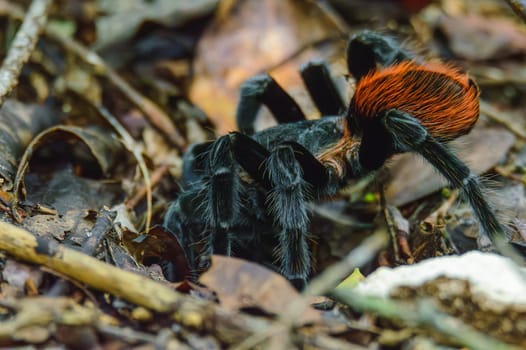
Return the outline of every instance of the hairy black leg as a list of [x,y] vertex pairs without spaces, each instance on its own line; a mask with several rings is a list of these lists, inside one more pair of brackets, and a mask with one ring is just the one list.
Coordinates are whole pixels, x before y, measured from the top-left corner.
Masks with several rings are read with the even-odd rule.
[[295,157],[294,150],[289,145],[282,145],[276,147],[271,153],[266,162],[265,166],[272,188],[269,193],[267,207],[275,221],[276,226],[279,231],[279,252],[278,256],[280,260],[282,273],[289,279],[306,280],[311,266],[310,252],[307,244],[308,216],[306,203],[307,199],[308,185],[304,179],[302,169]]
[[391,37],[382,35],[376,32],[365,30],[352,36],[347,47],[347,59],[348,71],[356,80],[360,80],[365,75],[376,68],[378,63],[383,66],[388,66],[394,63],[412,59],[412,56],[401,48],[398,42]]
[[287,123],[305,120],[305,116],[298,105],[279,85],[269,74],[260,74],[246,80],[242,85],[240,91],[240,99],[236,113],[236,117],[239,130],[247,134],[254,134],[254,123],[260,108],[262,104],[266,105],[279,123]]
[[280,260],[281,272],[289,279],[304,283],[310,271],[310,253],[307,242],[308,223],[307,202],[317,196],[334,194],[341,184],[341,180],[331,168],[327,168],[321,163],[303,146],[293,141],[285,141],[274,148],[271,152],[251,138],[240,133],[231,133],[233,154],[239,165],[247,171],[251,178],[255,179],[265,186],[269,191],[266,205],[278,231],[279,247],[278,256]]
[[205,211],[207,215],[206,221],[210,234],[208,250],[209,254],[213,253],[213,249],[215,236],[218,232],[224,233],[226,242],[226,253],[228,256],[231,252],[232,234],[231,230],[236,226],[241,208],[240,198],[241,184],[236,170],[237,166],[232,153],[232,142],[230,136],[227,135],[220,138],[212,144],[207,156],[207,165],[205,175],[207,179],[206,193],[206,197],[205,201],[206,205]]
[[195,258],[191,248],[190,248],[194,242],[193,237],[187,229],[185,224],[192,213],[182,205],[182,195],[170,204],[164,218],[163,226],[166,230],[175,236],[183,249],[184,249],[187,256],[189,265],[194,267]]
[[300,68],[300,72],[303,80],[312,99],[320,112],[322,116],[332,116],[341,114],[345,111],[346,107],[336,86],[330,75],[330,70],[325,62],[316,61],[312,61],[307,63]]
[[275,149],[270,152],[254,140],[247,136],[239,133],[232,133],[233,149],[234,156],[238,162],[249,174],[253,178],[261,182],[269,191],[266,205],[278,232],[279,248],[278,255],[280,262],[281,272],[289,279],[297,279],[305,281],[310,270],[310,255],[306,238],[308,227],[308,218],[306,202],[309,185],[304,178],[302,166],[298,160],[296,152],[300,151],[308,153],[304,148],[287,144],[278,145]]
[[271,153],[267,149],[250,137],[238,132],[233,132],[229,134],[232,141],[232,148],[233,154],[236,160],[241,166],[250,176],[253,179],[261,183],[266,187],[269,188],[270,184],[268,180],[264,175],[264,163]]
[[417,119],[406,113],[396,110],[391,110],[386,112],[382,119],[384,125],[391,135],[395,152],[403,152],[412,151],[420,154],[428,161],[455,187],[460,189],[472,207],[479,222],[482,227],[485,234],[489,235],[492,239],[501,238],[505,235],[505,230],[498,220],[493,210],[484,197],[478,179],[462,161],[443,144],[434,139],[420,123]]
[[[251,138],[241,133],[233,132],[231,134],[233,145],[232,149],[235,159],[248,174],[254,179],[261,183],[267,188],[272,188],[272,182],[269,176],[270,172],[269,166],[267,160],[271,153],[264,147]],[[316,159],[305,147],[298,143],[293,141],[283,141],[281,145],[290,147],[293,151],[295,159],[301,168],[303,179],[314,189],[327,196],[335,193],[340,186],[340,179],[332,172]]]
[[189,188],[193,184],[201,181],[206,167],[205,163],[207,154],[213,142],[214,141],[208,141],[210,142],[199,143],[191,145],[186,151],[183,157],[183,163],[182,176],[181,180],[183,188]]
[[[195,255],[195,246],[197,243],[196,238],[198,238],[202,228],[202,209],[200,206],[204,199],[204,192],[201,187],[197,186],[180,194],[175,201],[172,202],[167,211],[164,218],[163,227],[169,232],[175,236],[186,257],[188,265],[191,269],[195,270],[197,266],[197,258]],[[172,280],[174,274],[167,274],[167,279]]]

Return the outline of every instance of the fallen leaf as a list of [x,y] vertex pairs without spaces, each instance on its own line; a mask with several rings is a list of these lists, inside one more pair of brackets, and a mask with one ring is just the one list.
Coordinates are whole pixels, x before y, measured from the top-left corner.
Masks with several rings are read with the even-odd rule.
[[117,1],[105,1],[101,2],[101,10],[105,12],[107,16],[101,16],[97,21],[97,41],[94,46],[98,49],[111,47],[119,42],[125,41],[133,36],[137,31],[141,24],[146,21],[150,21],[174,27],[181,26],[190,21],[196,18],[204,16],[212,11],[217,6],[217,0],[180,1],[164,0],[153,1],[133,0],[119,0]]
[[283,1],[277,0],[249,0],[237,2],[233,7],[229,2],[220,2],[215,20],[207,29],[198,45],[195,63],[195,77],[189,90],[189,96],[192,102],[205,111],[216,126],[218,135],[236,129],[235,117],[238,89],[242,82],[248,78],[278,65],[309,44],[325,39],[338,33],[335,24],[313,3],[288,0]]
[[23,293],[25,287],[28,280],[32,280],[37,287],[41,284],[42,280],[42,272],[39,268],[20,263],[12,259],[7,259],[3,268],[2,275],[2,279],[8,283],[12,286],[17,288]]
[[[97,180],[76,176],[71,166],[65,165],[61,166],[54,164],[57,168],[49,173],[30,173],[25,176],[26,187],[28,192],[24,207],[31,215],[26,216],[22,223],[23,227],[40,236],[52,237],[60,242],[67,238],[69,244],[81,245],[86,238],[86,233],[92,228],[93,220],[87,214],[92,210],[97,211],[105,205],[110,206],[122,198],[122,186],[118,183],[104,182]],[[47,212],[41,211],[43,207],[55,210]]]
[[[228,309],[237,310],[256,307],[268,313],[279,315],[286,311],[293,301],[301,298],[299,293],[283,276],[260,265],[236,258],[213,255],[212,259],[211,268],[200,277],[200,282],[215,291],[222,306]],[[321,315],[319,311],[308,308],[302,316],[302,321],[309,322],[319,320]]]
[[456,56],[474,61],[495,60],[520,55],[524,56],[526,53],[526,32],[523,26],[510,18],[489,18],[486,16],[472,14],[465,16],[441,16],[437,24],[437,28],[443,35],[447,41],[447,46]]
[[140,263],[147,265],[153,261],[170,265],[168,270],[163,271],[166,275],[169,271],[171,276],[165,276],[168,280],[177,281],[181,281],[188,276],[190,269],[185,252],[178,240],[176,236],[170,233],[160,226],[153,226],[147,234],[138,235],[132,232],[127,232],[123,238],[123,242],[130,254]]
[[[30,160],[35,152],[44,145],[54,142],[61,141],[77,141],[86,146],[89,154],[93,159],[98,167],[102,175],[108,176],[111,170],[115,168],[122,161],[121,156],[124,150],[122,145],[113,134],[106,129],[98,127],[85,128],[74,126],[55,126],[44,131],[35,137],[27,147],[21,160],[15,181],[14,194],[24,190],[24,176],[28,168]],[[93,173],[94,169],[88,161],[88,165],[84,168],[86,173]],[[75,153],[73,147],[70,155]],[[81,160],[86,161],[86,159],[82,159],[83,154],[81,152]]]

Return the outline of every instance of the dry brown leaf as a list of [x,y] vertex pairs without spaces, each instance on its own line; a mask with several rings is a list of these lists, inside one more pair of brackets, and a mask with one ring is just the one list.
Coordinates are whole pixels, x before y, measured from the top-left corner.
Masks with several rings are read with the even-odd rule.
[[195,78],[189,90],[190,99],[207,113],[216,126],[218,135],[233,130],[237,127],[234,119],[238,88],[242,82],[253,75],[263,72],[289,58],[306,45],[334,35],[337,31],[335,25],[312,3],[306,2],[271,0],[248,0],[238,2],[233,6],[228,2],[220,3],[217,17],[205,33],[198,46],[195,65]]
[[[299,293],[283,276],[260,265],[237,258],[213,255],[211,268],[200,277],[200,282],[215,291],[222,306],[228,309],[259,308],[268,313],[279,315],[286,311],[292,302],[300,297]],[[321,315],[319,311],[308,309],[303,315],[303,321],[307,322],[319,320]]]
[[441,16],[437,24],[437,29],[440,30],[448,41],[448,47],[456,56],[474,61],[493,60],[505,58],[512,56],[526,54],[526,32],[523,25],[511,20],[511,18],[490,18],[473,14],[465,16]]

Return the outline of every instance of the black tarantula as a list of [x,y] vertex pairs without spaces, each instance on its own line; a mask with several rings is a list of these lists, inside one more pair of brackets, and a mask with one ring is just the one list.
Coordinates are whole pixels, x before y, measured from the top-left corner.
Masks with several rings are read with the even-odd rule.
[[[482,193],[478,179],[463,162],[452,153],[444,143],[469,132],[479,116],[478,87],[466,74],[444,63],[421,62],[401,48],[394,39],[367,30],[352,36],[348,45],[347,54],[348,71],[356,80],[356,89],[349,106],[345,107],[324,63],[308,63],[300,71],[310,94],[323,116],[317,120],[307,120],[295,101],[266,73],[252,78],[242,84],[237,116],[240,132],[232,132],[214,141],[193,145],[184,156],[183,179],[184,190],[170,206],[164,221],[165,227],[176,236],[186,249],[191,266],[195,269],[197,262],[193,246],[204,241],[204,250],[198,255],[207,256],[213,252],[231,255],[237,245],[249,244],[255,255],[262,237],[272,237],[277,246],[280,272],[290,280],[306,281],[311,269],[311,258],[307,240],[309,223],[307,201],[334,196],[349,180],[359,178],[379,168],[394,154],[406,152],[418,153],[434,166],[453,186],[460,189],[471,205],[485,235],[493,238],[504,234],[504,230]],[[280,124],[254,134],[254,124],[257,113],[262,104],[267,106]]]

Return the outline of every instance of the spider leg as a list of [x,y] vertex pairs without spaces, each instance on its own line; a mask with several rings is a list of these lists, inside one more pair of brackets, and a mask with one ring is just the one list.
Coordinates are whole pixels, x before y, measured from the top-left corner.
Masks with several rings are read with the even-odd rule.
[[207,142],[193,144],[188,148],[184,154],[183,159],[183,166],[181,179],[183,188],[189,188],[193,184],[201,181],[205,170],[205,165],[206,155],[208,151],[213,143],[213,141],[209,141]]
[[[250,137],[237,132],[230,133],[233,140],[233,153],[236,160],[247,172],[252,178],[263,184],[269,190],[272,186],[272,182],[269,176],[269,167],[267,161],[271,152]],[[298,143],[293,141],[284,141],[279,145],[291,147],[295,158],[301,168],[303,179],[312,187],[321,191],[325,195],[329,195],[336,191],[339,186],[339,178],[315,158],[305,147]],[[334,191],[330,190],[334,187]]]
[[381,117],[381,121],[391,136],[393,141],[393,147],[395,152],[414,152],[418,153],[434,166],[453,186],[460,189],[470,204],[485,234],[488,235],[494,241],[505,236],[505,230],[498,220],[494,212],[489,204],[485,199],[477,176],[445,145],[441,143],[431,136],[418,120],[409,114],[396,110],[389,110]]
[[347,62],[348,70],[357,81],[371,71],[376,69],[377,65],[388,66],[394,63],[412,59],[412,55],[401,48],[398,42],[391,37],[372,31],[364,30],[352,36],[347,47]]
[[234,155],[239,164],[248,172],[251,177],[260,181],[269,191],[267,199],[267,207],[270,214],[274,219],[274,223],[279,231],[278,235],[279,245],[278,255],[280,262],[281,271],[288,279],[306,281],[310,268],[310,254],[306,238],[309,222],[306,203],[307,199],[308,184],[303,177],[303,170],[296,157],[293,147],[285,144],[279,145],[270,151],[249,137],[240,133],[232,133],[234,144]]
[[237,172],[237,164],[233,156],[232,149],[232,141],[230,135],[225,135],[212,143],[208,152],[205,173],[207,179],[205,205],[206,221],[210,232],[210,236],[208,241],[207,254],[213,254],[216,233],[220,232],[225,234],[225,255],[231,255],[232,241],[234,237],[233,230],[238,225],[241,208],[241,202],[240,198],[242,190],[242,186],[241,181]]
[[326,63],[321,61],[310,61],[302,66],[300,69],[301,76],[312,99],[322,116],[332,116],[341,114],[347,109],[330,74],[330,71]]
[[240,99],[236,113],[236,117],[239,130],[247,134],[254,134],[254,123],[262,103],[268,107],[279,123],[287,123],[305,120],[305,116],[298,105],[279,85],[269,74],[260,74],[246,80],[242,85],[240,89]]
[[267,206],[278,230],[279,248],[278,256],[280,260],[281,271],[288,278],[306,281],[311,265],[311,259],[307,241],[307,235],[309,219],[307,209],[308,192],[310,187],[303,177],[303,172],[301,166],[295,157],[293,148],[288,145],[278,145],[271,153],[265,163],[265,168],[271,187],[267,199]]
[[[221,251],[227,255],[231,255],[232,243],[235,235],[233,232],[237,227],[239,223],[238,219],[241,208],[240,199],[241,185],[236,171],[237,165],[232,157],[230,137],[224,136],[216,141],[197,144],[191,146],[184,155],[184,160],[182,182],[186,190],[170,205],[165,216],[163,226],[170,232],[175,235],[185,251],[189,265],[193,268],[200,268],[206,261],[199,261],[195,253],[195,247],[200,241],[205,242],[204,251],[199,256],[205,259],[214,252],[214,247],[219,246]],[[216,238],[217,234],[225,235],[225,239],[216,244]]]
[[248,172],[251,177],[258,180],[269,190],[267,200],[267,209],[274,220],[275,227],[278,231],[279,248],[278,255],[280,261],[281,271],[289,280],[298,280],[304,283],[311,269],[311,259],[307,241],[307,236],[309,220],[307,206],[307,202],[317,195],[328,195],[336,191],[339,186],[337,176],[322,164],[306,149],[301,145],[292,141],[286,141],[276,146],[271,152],[251,138],[240,133],[231,133],[234,143],[233,150],[234,156],[239,164]]
[[[165,229],[176,237],[178,242],[185,253],[189,265],[192,269],[196,267],[196,258],[193,247],[196,243],[193,231],[195,225],[200,225],[200,222],[192,222],[192,219],[199,218],[199,209],[196,205],[202,197],[201,192],[194,190],[182,192],[177,199],[171,203],[165,215],[163,225]],[[173,274],[166,277],[170,280],[173,280]]]

